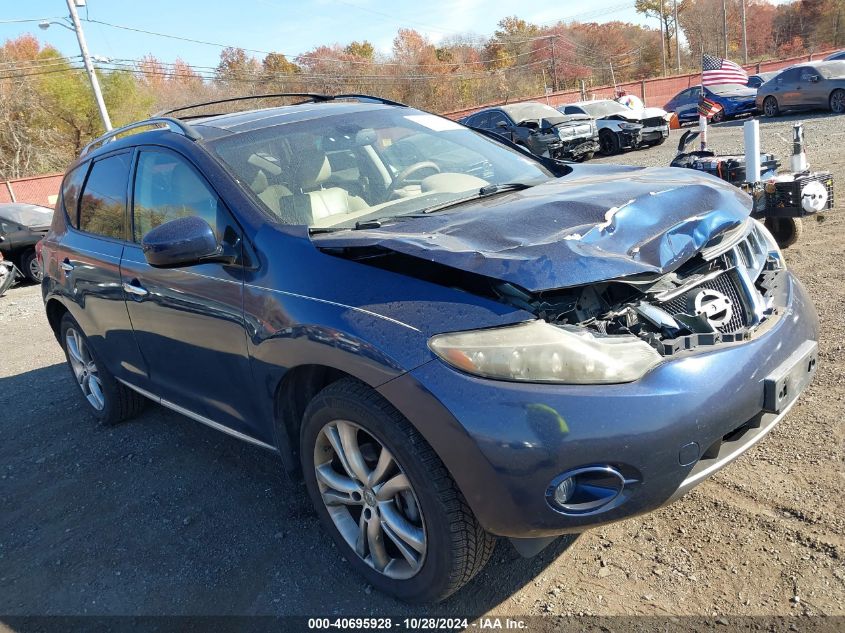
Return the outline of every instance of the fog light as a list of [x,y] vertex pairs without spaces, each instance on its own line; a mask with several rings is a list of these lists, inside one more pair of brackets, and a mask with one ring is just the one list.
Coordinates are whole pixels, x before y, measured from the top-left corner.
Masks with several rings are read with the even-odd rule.
[[611,509],[626,499],[622,494],[627,485],[639,483],[637,478],[626,479],[619,470],[609,465],[593,465],[574,469],[561,474],[550,483],[546,490],[547,501],[557,511],[566,514],[587,514]]
[[556,486],[554,493],[554,499],[557,504],[564,506],[570,499],[575,488],[575,481],[570,477],[565,479]]

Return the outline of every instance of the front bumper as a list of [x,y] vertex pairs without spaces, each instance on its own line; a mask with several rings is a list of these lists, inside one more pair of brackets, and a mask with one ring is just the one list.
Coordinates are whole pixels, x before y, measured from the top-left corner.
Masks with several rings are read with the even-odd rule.
[[[800,283],[788,274],[789,298],[782,316],[763,333],[745,343],[725,346],[665,362],[634,383],[615,385],[544,385],[487,380],[462,374],[435,360],[379,388],[415,425],[443,459],[482,525],[493,534],[521,538],[537,538],[578,531],[650,511],[674,499],[735,458],[764,435],[785,415],[786,409],[767,413],[766,380],[808,341],[817,341],[818,321]],[[591,514],[568,515],[552,508],[545,495],[549,486],[561,473],[587,465],[611,465],[631,480],[618,502]],[[694,445],[695,457],[688,458]]]
[[549,151],[550,157],[554,159],[564,160],[571,159],[578,159],[587,154],[599,152],[600,147],[597,137],[593,138],[588,138],[583,137],[575,139],[562,141]]
[[658,141],[669,137],[669,129],[668,125],[663,126],[643,128],[641,132],[641,143],[650,143]]

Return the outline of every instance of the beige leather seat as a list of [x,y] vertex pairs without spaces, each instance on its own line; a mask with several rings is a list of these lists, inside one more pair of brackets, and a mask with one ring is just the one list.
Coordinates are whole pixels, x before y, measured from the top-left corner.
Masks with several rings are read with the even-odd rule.
[[293,195],[290,189],[280,184],[270,185],[267,177],[264,171],[260,169],[250,186],[251,188],[271,211],[272,211],[281,217],[282,213],[281,198]]
[[368,205],[362,198],[352,195],[346,190],[340,187],[323,188],[323,184],[331,178],[331,166],[326,154],[313,147],[299,153],[294,154],[291,161],[292,181],[301,191],[289,198],[281,198],[282,217],[288,215],[297,221],[304,219],[309,223],[344,214],[352,213],[366,209]]

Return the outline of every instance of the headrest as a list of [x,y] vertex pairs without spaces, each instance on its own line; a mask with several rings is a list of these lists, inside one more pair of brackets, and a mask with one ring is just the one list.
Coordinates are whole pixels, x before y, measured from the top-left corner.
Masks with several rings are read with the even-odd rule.
[[331,175],[331,167],[327,157],[323,152],[315,148],[308,151],[295,155],[292,159],[291,167],[294,173],[294,182],[303,190],[310,189],[328,180]]
[[266,190],[269,185],[267,177],[263,170],[259,170],[253,181],[250,186],[254,193],[259,194]]

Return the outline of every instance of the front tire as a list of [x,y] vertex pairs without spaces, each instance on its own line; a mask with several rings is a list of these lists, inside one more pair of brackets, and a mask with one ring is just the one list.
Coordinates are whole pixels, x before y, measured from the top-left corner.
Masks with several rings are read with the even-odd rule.
[[301,460],[307,488],[318,514],[337,545],[354,567],[374,588],[408,602],[431,602],[443,600],[468,582],[488,561],[496,542],[478,523],[443,463],[414,427],[394,408],[366,385],[348,377],[332,384],[318,394],[306,409],[301,432]]
[[796,243],[800,238],[803,232],[803,223],[801,218],[765,218],[765,225],[775,239],[779,247],[786,248]]
[[769,96],[764,99],[763,106],[763,112],[766,117],[771,118],[778,116],[780,112],[779,106],[776,98],[772,96]]
[[833,113],[840,114],[845,114],[845,90],[837,89],[832,92],[829,101],[830,108]]
[[600,144],[601,153],[608,156],[618,154],[621,150],[621,144],[617,134],[609,130],[603,130],[600,134],[599,140]]
[[142,410],[146,402],[145,398],[116,380],[93,351],[87,338],[71,315],[67,312],[61,320],[61,341],[71,373],[80,389],[87,410],[103,425],[112,425],[136,415]]

